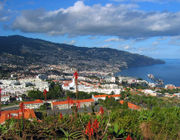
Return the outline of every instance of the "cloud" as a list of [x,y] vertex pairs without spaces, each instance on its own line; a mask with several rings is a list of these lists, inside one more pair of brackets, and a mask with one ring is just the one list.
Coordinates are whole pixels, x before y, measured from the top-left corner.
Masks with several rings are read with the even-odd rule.
[[64,43],[71,45],[75,45],[76,41],[74,40],[70,40],[72,41],[65,41]]
[[118,46],[119,49],[128,50],[134,50],[134,49],[131,45],[125,44],[127,45],[122,45]]
[[[119,2],[146,2],[159,3],[163,3],[172,2],[172,0],[112,0],[110,1]],[[180,0],[173,0],[173,2],[180,2]]]
[[68,44],[73,45],[77,42],[75,40],[71,40]]
[[117,38],[109,38],[104,41],[106,42],[118,42],[123,41],[123,39]]
[[155,41],[151,43],[153,44],[151,45],[156,46],[160,44],[160,42],[159,41]]
[[178,36],[171,37],[168,43],[169,45],[180,46],[180,35]]
[[96,36],[92,36],[88,37],[88,39],[93,40],[99,38]]
[[108,44],[102,46],[99,48],[109,48],[110,46],[111,45],[106,45]]
[[132,47],[128,45],[125,45],[124,48],[126,50],[130,49]]
[[0,2],[0,11],[3,10],[3,4],[4,3]]
[[97,36],[116,36],[123,39],[131,39],[146,38],[158,36],[173,36],[180,35],[180,28],[179,24],[180,22],[180,12],[149,12],[138,10],[138,6],[134,4],[121,4],[117,5],[107,4],[105,6],[99,5],[95,5],[89,6],[84,4],[83,1],[77,1],[74,5],[65,9],[61,8],[53,11],[45,11],[44,9],[30,10],[23,11],[20,16],[17,17],[13,23],[12,26],[13,29],[23,31],[21,32],[41,33],[53,35],[64,35],[66,34],[70,36],[80,36],[84,35]]
[[5,1],[0,1],[0,22],[4,22],[9,20],[9,15],[11,11],[4,8],[5,4]]

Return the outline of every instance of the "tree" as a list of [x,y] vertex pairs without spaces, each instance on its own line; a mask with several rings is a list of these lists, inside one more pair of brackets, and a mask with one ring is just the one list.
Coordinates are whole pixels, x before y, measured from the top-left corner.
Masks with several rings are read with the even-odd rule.
[[38,90],[34,91],[36,90],[32,90],[28,92],[28,96],[33,99],[44,99],[43,93],[40,91]]

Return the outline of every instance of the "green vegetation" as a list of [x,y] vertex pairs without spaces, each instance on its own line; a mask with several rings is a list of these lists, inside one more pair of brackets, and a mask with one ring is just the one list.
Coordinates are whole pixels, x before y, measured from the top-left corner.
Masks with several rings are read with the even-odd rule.
[[[70,115],[66,114],[66,115],[59,114],[55,116],[46,116],[41,117],[42,121],[40,122],[36,120],[30,121],[26,120],[24,124],[24,128],[22,129],[22,120],[8,120],[5,124],[0,126],[0,137],[3,139],[57,139],[61,138],[66,139],[125,139],[129,134],[133,139],[144,140],[142,139],[157,140],[173,140],[180,139],[180,134],[179,136],[180,128],[180,108],[176,106],[173,102],[169,102],[169,100],[165,100],[162,98],[160,98],[145,96],[130,95],[124,99],[129,102],[135,103],[140,106],[145,108],[138,111],[134,110],[128,109],[127,102],[122,105],[117,101],[113,98],[106,98],[106,101],[100,100],[98,104],[104,107],[104,111],[101,109],[97,110],[101,112],[100,114],[95,113],[79,113],[73,110],[74,113]],[[45,109],[45,105],[40,108]],[[91,131],[89,131],[89,127]]]
[[[0,55],[1,63],[4,63],[25,66],[23,65],[36,64],[57,64],[62,63],[71,67],[77,68],[79,70],[98,70],[100,71],[106,69],[116,71],[118,71],[123,68],[130,67],[141,66],[164,63],[164,61],[155,59],[141,55],[131,53],[114,49],[106,48],[94,48],[80,47],[76,47],[72,45],[64,44],[59,44],[37,39],[34,39],[16,35],[12,36],[5,37],[1,36],[0,39],[1,48],[0,51]],[[61,59],[57,59],[57,56],[61,56]],[[58,71],[54,71],[55,73],[59,73]],[[68,62],[67,60],[68,57]]]
[[172,94],[176,93],[180,93],[180,89],[164,89],[164,88],[160,90],[160,93],[164,93],[162,94],[167,93]]
[[[63,91],[63,90],[60,85],[56,84],[53,81],[50,85],[50,89],[48,93],[47,91],[47,99],[67,99],[67,97],[74,98],[75,100],[76,96],[76,93],[69,91]],[[32,99],[32,100],[36,99],[40,99],[44,100],[44,97],[43,92],[42,92],[38,90],[32,90],[28,92],[28,97]],[[92,97],[92,95],[101,95],[104,93],[100,93],[94,92],[87,94],[89,93],[85,92],[79,91],[78,94],[78,99],[88,99]],[[23,99],[27,98],[24,94],[23,96]]]
[[[60,85],[56,84],[53,82],[50,84],[50,88],[48,93],[47,91],[47,99],[59,99],[64,97],[65,95],[65,93],[62,89]],[[44,99],[44,97],[43,92],[42,92],[38,90],[33,90],[28,92],[28,97],[30,97],[32,99]]]
[[1,104],[1,107],[6,107],[15,105],[19,105],[20,101],[16,101],[6,104]]

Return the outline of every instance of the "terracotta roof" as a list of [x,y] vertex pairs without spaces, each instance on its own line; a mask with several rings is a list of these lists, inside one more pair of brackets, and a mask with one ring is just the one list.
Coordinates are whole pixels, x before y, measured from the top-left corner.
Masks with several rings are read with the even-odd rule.
[[[70,102],[76,103],[89,102],[94,102],[94,99],[84,99],[82,100],[71,100]],[[68,104],[68,103],[67,99],[66,101],[62,101],[52,102],[53,106],[63,104]]]
[[68,87],[71,82],[72,84],[72,81],[63,81],[63,85],[66,87]]
[[106,96],[111,97],[120,97],[122,95],[116,94],[114,95],[94,95],[95,98],[106,97]]
[[43,100],[37,99],[38,100],[32,101],[24,102],[24,104],[32,104],[43,103]]
[[[22,113],[21,110],[9,110],[7,111],[2,111],[1,113],[0,120],[0,124],[4,123],[5,121],[11,118],[18,119],[20,119],[22,117]],[[36,118],[36,116],[34,112],[34,110],[30,109],[24,109],[24,117],[25,119]]]
[[64,87],[68,87],[69,85],[69,83],[64,83]]
[[53,106],[56,105],[64,104],[68,104],[68,103],[67,99],[66,101],[62,101],[52,102]]
[[[128,107],[132,109],[137,110],[141,109],[141,107],[136,105],[129,102],[128,103]],[[122,104],[124,104],[124,101],[122,100],[119,102]]]
[[11,97],[8,95],[1,95],[1,97]]

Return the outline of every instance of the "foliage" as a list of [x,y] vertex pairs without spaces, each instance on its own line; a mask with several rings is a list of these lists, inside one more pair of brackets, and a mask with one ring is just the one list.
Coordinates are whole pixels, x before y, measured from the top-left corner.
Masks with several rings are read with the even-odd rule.
[[180,89],[176,88],[178,89],[168,89],[162,88],[160,91],[160,93],[164,93],[162,94],[167,93],[172,94],[176,93],[180,93]]
[[43,103],[45,104],[41,105],[39,109],[41,110],[45,110],[50,109],[50,104],[48,103]]
[[[62,116],[61,118],[59,114],[54,116],[49,116],[45,115],[41,117],[42,121],[40,122],[36,120],[28,121],[26,119],[23,125],[22,120],[15,120],[13,119],[9,120],[4,124],[0,126],[0,139],[60,139],[58,138],[67,139],[125,139],[129,134],[133,139],[144,140],[142,139],[157,140],[161,139],[166,140],[171,140],[180,139],[180,109],[177,105],[162,98],[147,96],[129,95],[126,99],[124,104],[122,105],[117,101],[113,98],[108,98],[104,101],[100,100],[100,105],[103,106],[103,114],[102,111],[102,107],[96,112],[92,113],[78,113],[78,111],[71,114],[67,114]],[[133,102],[145,109],[138,110],[140,111],[129,109],[127,106],[126,102]],[[93,111],[94,106],[92,106]]]
[[[64,97],[65,94],[60,85],[56,84],[53,82],[50,84],[50,88],[48,92],[47,93],[47,99],[58,99]],[[32,98],[33,99],[44,99],[44,97],[43,92],[42,92],[38,90],[30,90],[32,91],[28,91],[28,97]]]
[[33,99],[44,99],[43,93],[41,91],[37,90],[30,90],[32,91],[28,91],[28,96]]

